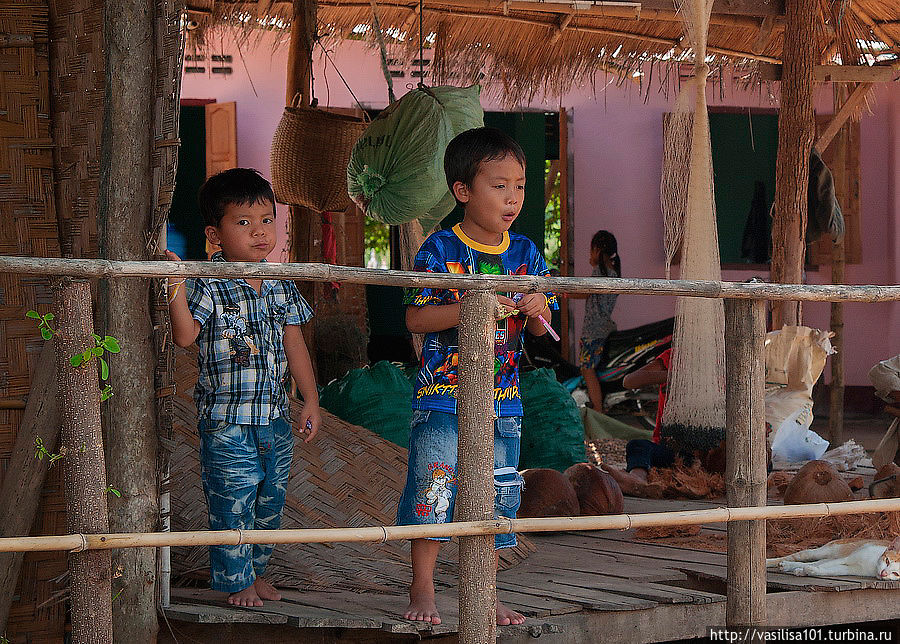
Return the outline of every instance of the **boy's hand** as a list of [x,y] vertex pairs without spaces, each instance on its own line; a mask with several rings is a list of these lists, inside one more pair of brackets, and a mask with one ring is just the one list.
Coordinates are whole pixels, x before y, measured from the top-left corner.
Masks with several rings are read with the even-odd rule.
[[497,294],[496,297],[498,302],[498,306],[495,312],[495,319],[501,319],[507,316],[509,312],[518,308],[517,303],[510,298]]
[[317,434],[321,425],[321,411],[318,404],[310,403],[305,403],[301,413],[299,421],[300,425],[300,432],[305,434],[304,443],[311,441]]
[[165,255],[168,261],[180,261],[182,260],[177,256],[177,254],[167,249],[166,251],[165,249]]
[[547,308],[547,299],[545,295],[541,293],[525,294],[514,306],[519,309],[520,313],[530,318],[536,318],[541,315],[543,311]]

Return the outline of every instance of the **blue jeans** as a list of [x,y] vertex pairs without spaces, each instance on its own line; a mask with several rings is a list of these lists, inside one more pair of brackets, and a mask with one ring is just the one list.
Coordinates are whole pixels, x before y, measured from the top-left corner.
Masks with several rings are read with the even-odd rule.
[[630,472],[633,468],[642,468],[649,471],[651,467],[662,468],[668,468],[674,464],[675,454],[663,441],[657,443],[644,439],[632,439],[626,445],[626,471]]
[[[202,482],[208,505],[210,530],[247,529],[276,529],[280,527],[292,457],[294,441],[290,422],[280,417],[265,425],[242,425],[203,419],[198,422],[201,441],[201,466]],[[233,593],[248,587],[264,572],[274,544],[209,546],[211,589]]]
[[[414,410],[411,423],[407,481],[399,504],[397,520],[398,525],[438,524],[452,521],[457,489],[458,416],[450,413]],[[502,417],[495,420],[494,447],[495,516],[515,518],[520,503],[523,480],[517,470],[520,449],[521,417]],[[511,534],[495,534],[495,549],[514,547],[517,543],[516,535]],[[449,541],[449,537],[439,537],[437,541]]]

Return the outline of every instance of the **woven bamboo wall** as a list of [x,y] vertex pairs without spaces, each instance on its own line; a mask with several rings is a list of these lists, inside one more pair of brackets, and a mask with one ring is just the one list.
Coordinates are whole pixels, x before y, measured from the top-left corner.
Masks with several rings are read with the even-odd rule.
[[[0,49],[0,220],[0,254],[57,257],[60,253],[53,192],[53,156],[50,122],[48,35],[49,16],[47,0],[18,0],[0,5],[0,33],[13,35],[18,46]],[[50,297],[45,279],[5,274],[0,277],[0,398],[26,399],[30,386],[30,374],[43,343],[32,320],[26,320],[24,314],[28,309],[49,310]],[[19,598],[11,610],[8,628],[11,641],[60,642],[65,624],[65,605],[53,599],[60,586],[52,580],[66,570],[65,556],[58,553],[36,553],[25,555],[18,592]],[[33,534],[52,534],[64,530],[65,520],[59,467],[50,472],[41,501],[42,509],[33,526]],[[0,469],[4,475],[10,465],[9,456],[22,415],[21,410],[1,410],[0,415]]]

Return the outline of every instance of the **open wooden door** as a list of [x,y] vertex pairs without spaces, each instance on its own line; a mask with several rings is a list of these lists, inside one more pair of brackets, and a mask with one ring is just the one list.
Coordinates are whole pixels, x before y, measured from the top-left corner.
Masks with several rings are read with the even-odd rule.
[[237,155],[236,106],[235,102],[227,102],[223,103],[210,103],[205,106],[206,140],[206,173],[208,177],[225,170],[237,167],[238,163]]

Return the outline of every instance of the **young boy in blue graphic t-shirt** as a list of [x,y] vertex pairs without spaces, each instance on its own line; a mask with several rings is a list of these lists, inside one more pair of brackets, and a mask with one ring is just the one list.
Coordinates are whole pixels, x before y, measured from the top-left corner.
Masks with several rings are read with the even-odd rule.
[[[451,141],[445,155],[445,171],[449,187],[465,211],[462,223],[431,235],[423,244],[415,259],[415,270],[428,272],[509,275],[544,275],[549,272],[542,254],[526,236],[508,232],[524,204],[525,156],[518,144],[506,134],[490,127],[466,131]],[[425,333],[421,364],[414,388],[407,482],[398,508],[398,525],[452,522],[457,486],[457,448],[458,434],[457,397],[459,361],[458,332],[461,292],[454,290],[423,288],[408,293],[406,320],[411,333]],[[536,294],[496,296],[504,311],[518,310],[518,314],[498,319],[495,340],[494,447],[495,514],[514,518],[519,505],[522,479],[517,471],[523,410],[519,390],[518,365],[521,352],[521,335],[525,329],[537,336],[547,332],[540,318],[549,319],[549,308],[557,308],[555,295]],[[413,573],[409,605],[403,617],[438,624],[442,621],[435,605],[433,572],[441,542],[449,539],[413,539],[411,549]],[[520,624],[526,618],[498,603],[496,614],[499,625]],[[499,534],[495,536],[495,549],[516,546],[515,534]]]
[[[250,279],[208,278],[179,280],[169,279],[169,306],[174,342],[183,347],[198,342],[199,378],[193,395],[197,405],[201,452],[201,476],[208,505],[210,529],[279,529],[294,445],[286,383],[288,372],[294,378],[305,402],[298,423],[308,442],[318,431],[321,421],[316,383],[310,357],[299,327],[314,315],[292,281]],[[255,169],[235,168],[210,177],[200,190],[199,203],[206,225],[206,240],[222,249],[211,257],[212,261],[261,262],[273,250],[276,239],[274,196],[271,186]],[[278,600],[282,597],[270,583],[262,579],[273,545],[210,546],[211,588],[229,593],[228,604],[251,607],[263,606],[263,600]],[[180,259],[172,251],[166,251],[170,261]]]

